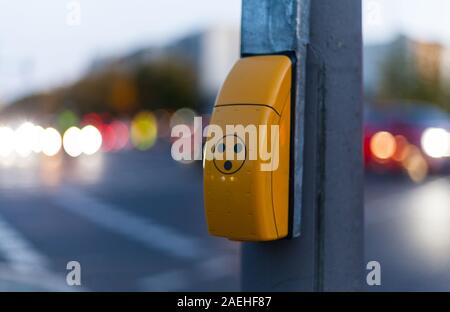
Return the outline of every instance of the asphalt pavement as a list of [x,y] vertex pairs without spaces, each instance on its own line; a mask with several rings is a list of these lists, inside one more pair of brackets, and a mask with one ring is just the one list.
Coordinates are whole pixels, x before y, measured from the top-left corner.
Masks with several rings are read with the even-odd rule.
[[[169,146],[159,144],[148,152],[124,151],[74,159],[61,157],[53,159],[30,159],[0,163],[0,290],[115,291],[150,291],[195,290],[228,291],[239,290],[239,243],[207,236],[203,208],[201,163],[181,164],[171,159]],[[366,261],[379,261],[382,269],[382,285],[368,290],[450,290],[450,178],[435,177],[418,186],[402,178],[370,178],[366,180],[365,204],[366,226]],[[81,266],[81,286],[68,286],[66,282],[67,264],[71,261],[78,261]]]
[[366,181],[365,202],[365,239],[366,261],[376,261],[380,263],[381,269],[381,286],[368,287],[369,290],[382,291],[450,291],[450,179],[446,177],[432,177],[422,184],[414,184],[405,178],[398,177],[370,178]]
[[[102,154],[86,158],[53,160],[47,165],[37,159],[2,167],[0,171],[0,289],[7,290],[117,291],[124,290],[162,291],[169,290],[237,290],[239,286],[239,244],[207,236],[203,210],[201,165],[197,163],[186,165],[171,160],[169,147],[156,146],[154,150],[146,152],[128,151],[118,153]],[[81,286],[66,286],[67,263],[71,261],[78,261],[81,266]]]

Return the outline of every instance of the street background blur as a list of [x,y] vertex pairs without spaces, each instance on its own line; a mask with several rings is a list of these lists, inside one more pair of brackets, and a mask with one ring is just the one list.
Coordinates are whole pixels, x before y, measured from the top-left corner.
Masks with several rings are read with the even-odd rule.
[[[141,1],[9,1],[0,0],[0,198],[0,290],[239,290],[239,243],[207,236],[203,209],[202,162],[178,162],[172,159],[170,129],[177,124],[193,125],[193,116],[203,116],[203,125],[207,125],[217,91],[239,55],[240,0],[224,1],[191,0]],[[446,17],[450,12],[450,3],[445,0],[364,0],[363,5],[365,116],[364,125],[366,260],[380,262],[382,269],[382,285],[368,290],[450,290],[450,90],[450,28]],[[67,264],[77,260],[81,266],[82,286],[72,287],[66,284]]]

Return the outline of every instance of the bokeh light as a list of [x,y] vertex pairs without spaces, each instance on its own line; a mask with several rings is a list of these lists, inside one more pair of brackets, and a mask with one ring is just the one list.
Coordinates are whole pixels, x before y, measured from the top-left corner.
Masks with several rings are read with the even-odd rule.
[[79,128],[75,127],[71,127],[64,133],[63,138],[63,146],[65,151],[69,156],[73,157],[77,157],[81,155],[83,151],[82,150],[81,131]]
[[449,134],[445,129],[435,128],[430,128],[423,132],[421,142],[422,148],[426,154],[430,157],[438,159],[444,157],[449,156],[450,144],[450,138]]
[[406,158],[408,155],[408,148],[410,144],[406,138],[402,135],[397,135],[396,137],[395,135],[396,145],[396,150],[393,156],[393,159],[398,162],[403,162]]
[[45,130],[44,129],[44,128],[38,125],[34,126],[33,142],[32,145],[32,151],[37,154],[42,152],[42,142]]
[[377,159],[382,160],[387,160],[394,156],[396,149],[396,140],[393,135],[388,132],[383,131],[375,134],[372,138],[370,142],[370,148],[372,153]]
[[184,124],[182,125],[187,125],[191,128],[194,122],[194,118],[197,115],[195,111],[189,108],[182,108],[178,110],[171,116],[170,121],[170,128],[173,128],[174,126]]
[[94,126],[98,129],[100,129],[101,128],[103,124],[103,120],[101,116],[99,114],[92,112],[94,113],[91,113],[84,115],[80,123],[81,126],[93,125]]
[[34,143],[36,139],[36,133],[34,124],[29,122],[25,122],[17,128],[14,134],[14,150],[19,156],[24,158],[28,156],[32,153]]
[[57,121],[59,129],[63,132],[70,128],[78,125],[79,123],[79,118],[77,114],[70,110],[65,110],[58,116]]
[[110,125],[113,130],[115,135],[115,140],[113,149],[116,151],[119,151],[127,147],[129,142],[129,129],[126,123],[118,120],[113,122]]
[[133,144],[137,149],[142,150],[147,150],[151,148],[155,144],[157,137],[158,132],[157,125],[157,121],[153,113],[149,112],[141,112],[133,119],[131,127],[131,139]]
[[40,137],[41,151],[47,156],[54,156],[60,152],[62,145],[62,139],[60,134],[56,129],[52,128],[48,128],[43,131],[41,136]]
[[114,130],[112,126],[108,124],[104,124],[101,128],[100,127],[103,140],[102,149],[103,151],[108,152],[113,151],[116,143],[116,135]]
[[158,136],[161,138],[166,139],[170,138],[171,134],[170,122],[171,120],[172,115],[167,110],[163,109],[159,109],[155,111],[155,116],[157,117],[158,125]]
[[99,130],[95,127],[91,125],[90,125],[83,127],[83,128],[80,133],[81,147],[82,152],[86,155],[92,155],[98,152],[100,149],[102,145],[102,135]]
[[422,182],[427,177],[429,169],[428,164],[426,160],[423,156],[421,152],[417,147],[413,145],[409,145],[407,151],[407,155],[405,159],[402,163],[411,180],[417,183]]

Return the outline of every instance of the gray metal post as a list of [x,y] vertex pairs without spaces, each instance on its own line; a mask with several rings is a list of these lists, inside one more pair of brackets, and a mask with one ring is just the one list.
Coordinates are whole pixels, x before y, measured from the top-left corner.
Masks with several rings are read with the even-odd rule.
[[278,53],[292,50],[297,56],[295,117],[294,204],[294,216],[298,223],[293,234],[301,234],[299,238],[268,243],[243,243],[242,248],[242,290],[265,291],[276,290],[295,291],[327,291],[360,290],[364,281],[363,244],[363,178],[362,155],[362,65],[361,2],[357,0],[243,0],[242,33],[241,55]]

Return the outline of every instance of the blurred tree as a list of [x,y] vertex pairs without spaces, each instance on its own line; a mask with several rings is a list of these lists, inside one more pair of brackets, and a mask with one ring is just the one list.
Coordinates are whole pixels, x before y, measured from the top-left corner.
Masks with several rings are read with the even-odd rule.
[[193,69],[185,63],[177,62],[173,60],[167,60],[149,64],[139,67],[135,70],[135,79],[138,92],[138,100],[143,108],[152,110],[161,108],[172,109],[177,109],[182,107],[197,108],[200,96],[197,81],[197,77]]
[[382,66],[382,75],[380,91],[377,97],[377,101],[385,103],[394,100],[407,100],[423,102],[438,106],[445,110],[450,111],[450,95],[449,86],[442,81],[437,73],[431,72],[430,64],[430,60],[422,59],[427,55],[406,55],[403,49],[392,49],[387,59]]
[[3,106],[1,112],[0,119],[6,121],[12,118],[19,116],[23,119],[31,119],[36,118],[41,119],[45,119],[46,116],[53,114],[59,109],[60,101],[60,91],[61,90],[57,89],[52,92],[43,92],[31,94],[17,100],[9,105]]
[[197,108],[199,104],[199,89],[197,83],[197,76],[192,67],[187,64],[172,58],[163,60],[131,65],[114,63],[109,65],[102,69],[90,73],[73,84],[44,93],[31,94],[14,102],[2,111],[2,116],[17,115],[35,117],[43,115],[52,115],[60,113],[66,110],[82,115],[92,112],[105,113],[112,116],[131,116],[144,109],[150,110],[165,109],[174,110],[184,107]]
[[116,72],[112,77],[108,102],[111,103],[111,111],[112,111],[120,115],[128,115],[133,113],[138,109],[137,96],[138,92],[133,77],[125,73],[120,74]]
[[69,108],[81,114],[85,114],[93,111],[98,112],[108,111],[109,109],[107,99],[110,92],[114,74],[110,71],[107,71],[99,73],[95,73],[81,79],[71,86],[68,87],[67,90],[63,96],[65,100],[61,104],[65,103],[70,107],[63,107],[65,108]]

